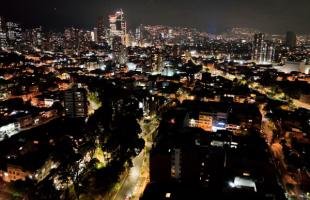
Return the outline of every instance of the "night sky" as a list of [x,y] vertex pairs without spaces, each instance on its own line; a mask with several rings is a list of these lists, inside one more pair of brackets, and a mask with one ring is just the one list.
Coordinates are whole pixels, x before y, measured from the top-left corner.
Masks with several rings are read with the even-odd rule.
[[152,24],[177,25],[197,28],[204,31],[215,32],[219,32],[229,27],[248,27],[257,28],[266,32],[283,33],[290,30],[300,33],[310,33],[310,0],[2,0],[0,7],[0,15],[6,18],[21,22],[24,26],[29,27],[40,25],[53,30],[62,30],[64,27],[73,26],[88,28],[94,27],[97,16],[105,16],[107,22],[107,16],[113,11],[118,8],[122,8],[126,14],[127,21],[130,28],[134,27],[139,24]]

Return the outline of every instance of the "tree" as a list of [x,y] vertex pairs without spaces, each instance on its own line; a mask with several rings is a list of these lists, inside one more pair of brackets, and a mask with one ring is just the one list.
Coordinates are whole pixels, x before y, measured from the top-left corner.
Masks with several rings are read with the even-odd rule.
[[58,113],[60,113],[64,112],[64,107],[62,106],[60,102],[55,102],[54,104],[53,102],[52,108],[57,110]]
[[11,183],[9,188],[10,188],[11,193],[15,196],[17,197],[21,197],[22,196],[31,190],[34,186],[34,182],[31,180],[27,178],[25,181],[21,180],[17,180],[17,181]]
[[80,173],[80,161],[82,160],[82,156],[77,150],[77,148],[75,144],[70,137],[66,137],[61,141],[60,141],[56,147],[56,151],[55,158],[56,156],[58,160],[60,160],[62,164],[61,164],[59,172],[59,179],[61,183],[66,185],[65,193],[65,197],[68,198],[69,194],[69,188],[70,182],[72,182],[74,187],[74,191],[78,199],[79,199],[79,189]]
[[28,194],[28,199],[33,200],[31,199],[49,200],[60,200],[61,193],[59,192],[61,191],[56,190],[53,183],[53,180],[47,179],[41,183],[33,190]]

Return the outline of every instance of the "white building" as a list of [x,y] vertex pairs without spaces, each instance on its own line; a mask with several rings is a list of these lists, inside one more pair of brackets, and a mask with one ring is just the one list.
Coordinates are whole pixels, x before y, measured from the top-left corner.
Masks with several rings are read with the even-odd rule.
[[13,122],[8,124],[7,124],[0,127],[0,141],[4,140],[6,137],[10,137],[16,134],[20,131],[20,127],[19,123]]
[[290,73],[294,71],[303,73],[308,74],[310,74],[310,65],[307,65],[304,61],[300,62],[288,61],[286,61],[285,65],[281,66],[274,66],[274,68],[281,72],[288,73]]

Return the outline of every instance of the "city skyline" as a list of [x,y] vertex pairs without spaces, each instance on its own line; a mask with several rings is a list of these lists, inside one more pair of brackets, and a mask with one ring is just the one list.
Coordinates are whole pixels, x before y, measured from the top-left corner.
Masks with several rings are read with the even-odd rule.
[[262,0],[249,3],[244,0],[193,0],[189,1],[175,0],[68,0],[64,1],[30,0],[19,2],[12,0],[1,3],[0,12],[0,200],[155,200],[212,199],[229,200],[233,199],[272,200],[310,199],[310,27],[306,26],[310,16],[307,10],[310,0],[298,0],[293,3],[286,0]]
[[[159,24],[175,26],[184,26],[201,30],[213,33],[219,33],[230,27],[246,27],[255,28],[265,32],[280,33],[284,33],[289,30],[299,33],[310,33],[310,27],[306,26],[308,20],[310,15],[307,9],[310,5],[309,1],[301,0],[293,4],[286,0],[281,0],[247,2],[243,0],[239,0],[232,2],[228,2],[225,0],[216,1],[210,0],[206,1],[196,0],[190,2],[173,0],[169,1],[149,1],[134,0],[129,3],[123,0],[110,1],[112,0],[100,1],[95,0],[89,1],[74,1],[70,0],[65,3],[58,0],[51,2],[32,0],[25,2],[20,2],[14,1],[4,2],[0,9],[1,14],[6,18],[20,22],[27,28],[41,25],[51,30],[63,30],[64,27],[74,26],[84,28],[92,28],[96,25],[96,20],[99,16],[107,16],[115,10],[122,7],[128,19],[128,26],[131,30],[140,24]],[[105,24],[108,25],[108,18],[105,17]]]

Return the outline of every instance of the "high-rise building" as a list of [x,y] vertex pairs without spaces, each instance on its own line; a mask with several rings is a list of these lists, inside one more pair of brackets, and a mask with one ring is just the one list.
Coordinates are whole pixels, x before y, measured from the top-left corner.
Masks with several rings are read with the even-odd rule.
[[128,60],[127,56],[128,57],[127,53],[128,54],[126,47],[127,46],[121,45],[120,47],[120,51],[117,52],[116,55],[117,62],[122,65],[126,64]]
[[144,31],[144,27],[141,23],[137,29],[136,27],[135,37],[136,41],[139,46],[142,46],[143,45],[143,41],[144,37],[143,39],[144,34],[143,36]]
[[78,49],[79,47],[79,30],[75,28],[71,27],[72,28],[66,28],[64,32],[65,46],[68,49]]
[[77,36],[78,36],[77,40],[78,44],[78,48],[81,50],[86,49],[90,47],[92,42],[92,35],[91,31],[78,30],[78,32]]
[[44,38],[43,35],[42,27],[38,27],[33,29],[28,29],[24,31],[24,41],[28,43],[30,45],[32,45],[39,48],[42,47]]
[[[150,153],[150,178],[152,182],[165,183],[174,180],[183,183],[188,183],[208,186],[210,180],[211,183],[216,180],[220,172],[225,165],[225,153],[224,149],[228,150],[230,145],[233,141],[229,141],[229,132],[223,132],[223,135],[227,133],[227,138],[223,137],[219,137],[218,140],[212,140],[210,132],[205,132],[201,129],[189,128],[182,128],[184,129],[172,132],[167,136],[162,136],[154,146]],[[206,141],[211,141],[207,145]],[[223,146],[218,145],[217,142]]]
[[123,45],[124,44],[125,46],[126,41],[126,37],[127,31],[126,22],[124,16],[124,14],[122,10],[117,10],[115,14],[111,15],[109,15],[110,32],[110,36],[111,38],[116,37],[120,37]]
[[0,48],[6,48],[7,46],[7,37],[5,27],[5,23],[3,18],[1,16],[0,19]]
[[6,23],[7,31],[7,39],[10,47],[13,47],[19,44],[21,44],[20,43],[22,39],[22,29],[20,25],[20,24],[13,22],[8,22]]
[[86,94],[86,90],[82,88],[75,88],[68,90],[65,92],[64,101],[66,117],[67,116],[71,118],[82,118],[87,117],[88,111],[87,98]]
[[46,49],[54,51],[56,51],[63,48],[64,46],[63,35],[64,34],[60,33],[51,32],[48,34],[47,41]]
[[152,65],[152,70],[155,72],[161,72],[164,68],[165,64],[164,66],[164,56],[162,51],[161,50],[158,52],[153,54]]
[[96,43],[98,43],[98,29],[96,28],[94,28],[92,32],[92,41]]
[[264,58],[264,54],[265,44],[264,39],[265,35],[262,33],[257,33],[259,34],[255,34],[254,36],[252,56],[252,60],[259,62],[262,62]]
[[99,44],[102,44],[104,42],[105,38],[104,22],[104,18],[102,17],[98,17],[97,22],[97,39],[96,39]]
[[171,50],[173,50],[172,55],[173,53],[173,57],[179,57],[181,55],[181,51],[180,46],[176,45],[172,47],[174,48]]
[[286,46],[292,48],[296,47],[296,34],[294,32],[290,31],[289,30],[286,34]]
[[159,52],[157,60],[157,71],[159,72],[163,70],[164,66],[164,60],[163,53],[161,52]]
[[121,65],[124,65],[127,61],[128,60],[127,58],[128,54],[126,46],[122,44],[122,42],[121,37],[118,37],[116,36],[112,38],[112,42],[111,46],[113,51],[114,59],[115,62]]
[[264,63],[268,62],[269,63],[273,61],[274,57],[275,50],[272,44],[268,44],[265,40],[265,35],[262,33],[258,33],[254,35],[254,39],[252,49],[252,60],[256,62],[257,63]]
[[273,61],[274,61],[275,57],[275,49],[274,45],[271,44],[267,46],[266,58],[266,62],[270,62],[269,63]]

